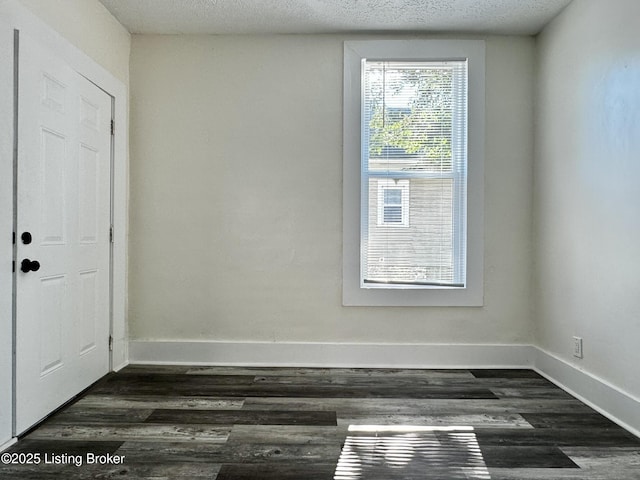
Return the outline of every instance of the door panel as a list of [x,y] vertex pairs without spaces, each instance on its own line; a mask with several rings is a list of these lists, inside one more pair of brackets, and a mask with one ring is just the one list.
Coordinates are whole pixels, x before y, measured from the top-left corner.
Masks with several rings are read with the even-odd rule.
[[[110,231],[111,97],[73,70],[57,56],[27,36],[21,34],[19,57],[18,114],[17,211],[16,320],[16,433],[20,434],[109,371],[108,339],[110,329],[109,308]],[[22,242],[24,232],[31,233],[32,242]],[[28,272],[22,271],[25,258]]]
[[62,366],[63,362],[63,354],[61,321],[48,321],[48,318],[61,319],[67,315],[66,309],[67,291],[67,279],[65,275],[60,276],[46,277],[40,279],[40,284],[37,288],[40,294],[39,307],[36,312],[39,329],[40,341],[39,357],[40,361],[39,374],[43,376]]

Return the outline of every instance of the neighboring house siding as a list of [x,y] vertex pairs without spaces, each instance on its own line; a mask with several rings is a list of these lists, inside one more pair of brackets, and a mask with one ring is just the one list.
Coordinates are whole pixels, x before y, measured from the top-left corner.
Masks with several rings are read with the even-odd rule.
[[368,261],[368,277],[378,279],[429,281],[435,278],[453,278],[453,249],[441,247],[453,245],[453,180],[449,178],[439,179],[410,179],[408,191],[409,195],[408,208],[408,221],[406,226],[385,224],[379,221],[380,210],[379,206],[380,196],[378,192],[380,179],[371,178],[369,184],[369,228],[368,245],[380,244],[386,238],[395,248],[384,251],[371,247],[367,249]]

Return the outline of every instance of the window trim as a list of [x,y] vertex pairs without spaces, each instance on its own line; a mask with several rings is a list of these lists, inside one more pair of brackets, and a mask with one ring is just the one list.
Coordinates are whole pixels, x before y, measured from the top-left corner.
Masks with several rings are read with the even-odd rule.
[[[372,41],[348,41],[344,43],[343,204],[343,306],[483,306],[484,206],[484,159],[485,121],[484,117],[485,97],[485,43],[480,40],[376,40]],[[367,201],[361,192],[361,131],[363,78],[362,67],[364,59],[399,61],[434,61],[466,59],[468,63],[468,158],[466,231],[467,267],[466,287],[462,288],[450,287],[369,289],[360,287],[360,262],[361,234],[360,230],[361,202]]]

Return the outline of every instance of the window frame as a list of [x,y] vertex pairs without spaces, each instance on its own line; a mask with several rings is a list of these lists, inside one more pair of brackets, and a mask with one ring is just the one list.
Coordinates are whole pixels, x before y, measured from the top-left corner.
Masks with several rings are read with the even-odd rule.
[[[344,43],[343,203],[343,306],[483,306],[484,202],[485,78],[485,45],[483,40],[374,40],[370,41],[348,41]],[[361,189],[361,145],[363,109],[363,63],[365,59],[385,61],[429,61],[468,60],[467,192],[466,220],[466,287],[429,286],[422,288],[409,287],[403,288],[362,288],[360,282],[360,251],[362,243],[361,226],[361,204],[368,201]]]

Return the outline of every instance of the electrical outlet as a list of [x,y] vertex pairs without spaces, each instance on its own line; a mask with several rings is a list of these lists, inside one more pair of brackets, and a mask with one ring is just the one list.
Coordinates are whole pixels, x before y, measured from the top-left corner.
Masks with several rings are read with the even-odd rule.
[[573,339],[574,343],[573,350],[573,356],[577,358],[583,358],[583,338],[574,336]]

